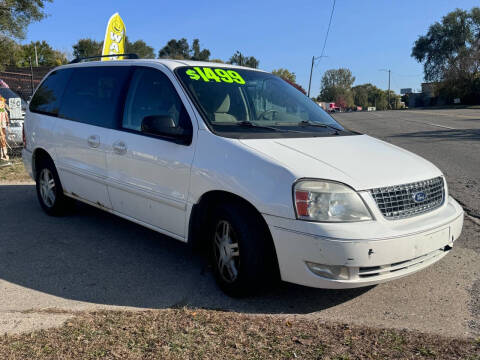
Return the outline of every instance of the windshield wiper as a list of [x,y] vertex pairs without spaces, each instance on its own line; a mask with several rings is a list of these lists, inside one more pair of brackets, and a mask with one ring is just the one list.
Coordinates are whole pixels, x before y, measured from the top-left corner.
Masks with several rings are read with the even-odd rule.
[[310,126],[328,128],[334,130],[336,133],[338,135],[340,131],[344,131],[342,130],[330,125],[322,123],[318,123],[305,120],[303,120],[298,123],[299,126]]
[[234,124],[238,126],[249,127],[258,128],[271,130],[275,131],[286,132],[290,132],[290,130],[276,128],[268,126],[260,125],[258,125],[247,120],[243,120],[245,121],[241,121]]

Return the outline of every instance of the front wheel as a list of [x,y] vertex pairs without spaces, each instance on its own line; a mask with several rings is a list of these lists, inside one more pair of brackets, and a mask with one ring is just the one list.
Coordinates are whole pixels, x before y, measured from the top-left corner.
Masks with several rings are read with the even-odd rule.
[[272,241],[269,233],[259,215],[255,213],[248,207],[242,204],[223,204],[216,208],[210,227],[211,260],[216,280],[220,287],[226,294],[236,297],[250,295],[271,284],[276,278],[278,267]]

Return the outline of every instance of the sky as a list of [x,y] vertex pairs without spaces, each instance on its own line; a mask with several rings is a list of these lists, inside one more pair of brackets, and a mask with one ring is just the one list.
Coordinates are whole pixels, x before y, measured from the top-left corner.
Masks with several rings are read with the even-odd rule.
[[[87,37],[103,41],[107,21],[113,13],[119,12],[126,25],[127,35],[131,41],[141,39],[154,48],[156,53],[172,38],[200,39],[200,44],[211,51],[211,58],[219,58],[225,61],[237,50],[248,56],[255,56],[260,62],[259,68],[268,71],[279,68],[286,68],[296,74],[298,83],[307,90],[312,57],[321,55],[332,7],[333,0],[293,0],[191,1],[125,0],[77,1],[55,0],[46,6],[47,18],[29,26],[26,39],[22,43],[45,40],[53,47],[71,55],[73,43]],[[311,96],[319,95],[322,73],[329,69],[345,67],[351,70],[356,79],[355,84],[371,83],[383,89],[388,89],[388,73],[380,69],[391,69],[391,88],[399,94],[401,88],[412,88],[419,91],[423,77],[423,67],[410,56],[413,44],[420,35],[426,34],[428,27],[456,8],[467,9],[480,5],[478,0],[336,0],[335,8],[324,55],[328,56],[317,61],[313,72]]]

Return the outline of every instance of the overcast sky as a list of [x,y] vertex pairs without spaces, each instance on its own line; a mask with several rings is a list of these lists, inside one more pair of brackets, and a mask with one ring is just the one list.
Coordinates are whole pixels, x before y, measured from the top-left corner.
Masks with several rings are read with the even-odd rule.
[[[34,40],[46,40],[55,48],[71,54],[73,45],[78,39],[88,37],[103,41],[107,19],[115,12],[119,12],[126,24],[127,34],[131,40],[143,39],[158,52],[171,38],[200,39],[202,47],[208,48],[212,53],[211,57],[226,60],[237,50],[248,56],[252,55],[260,60],[260,68],[269,71],[282,66],[296,73],[298,83],[307,88],[312,55],[318,56],[321,52],[332,7],[333,0],[259,1],[160,1],[156,0],[134,1],[89,0],[75,1],[55,0],[45,8],[49,16],[44,21],[30,25],[25,43]],[[418,36],[426,33],[430,25],[455,8],[469,9],[480,4],[477,0],[405,0],[401,1],[379,0],[337,0],[325,52],[328,57],[320,59],[313,71],[312,96],[319,93],[321,76],[326,69],[348,67],[356,78],[355,84],[370,82],[383,89],[388,88],[388,74],[379,69],[392,69],[391,88],[397,92],[402,88],[419,89],[423,78],[422,66],[410,57],[412,45]]]

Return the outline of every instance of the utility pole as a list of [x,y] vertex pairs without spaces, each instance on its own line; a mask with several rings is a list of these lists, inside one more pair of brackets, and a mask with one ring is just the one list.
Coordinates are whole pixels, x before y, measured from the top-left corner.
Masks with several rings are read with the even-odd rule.
[[388,87],[388,100],[389,108],[391,107],[390,96],[390,79],[391,71],[389,68],[388,72],[389,76]]
[[31,96],[33,96],[34,90],[33,73],[32,60],[30,56],[29,58],[31,74],[31,79],[30,77],[31,83]]
[[311,68],[309,81],[308,92],[308,97],[310,97],[311,81],[312,77],[313,69],[315,58],[316,57],[312,56],[312,59]]
[[381,69],[378,71],[383,71],[388,72],[388,108],[392,107],[391,106],[390,99],[390,86],[391,70],[389,69]]
[[313,69],[315,61],[319,59],[327,56],[322,55],[320,56],[316,56],[318,57],[312,56],[312,58],[311,69],[310,74],[308,90],[308,97],[310,97],[311,82],[312,78]]
[[38,57],[36,43],[34,45],[35,54],[36,66],[37,68],[38,66]]

